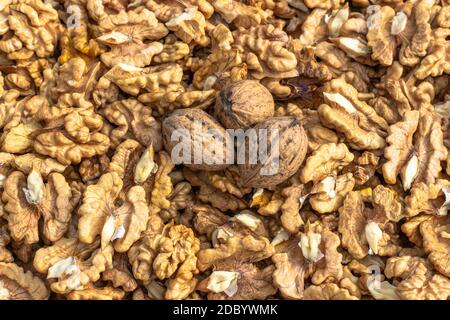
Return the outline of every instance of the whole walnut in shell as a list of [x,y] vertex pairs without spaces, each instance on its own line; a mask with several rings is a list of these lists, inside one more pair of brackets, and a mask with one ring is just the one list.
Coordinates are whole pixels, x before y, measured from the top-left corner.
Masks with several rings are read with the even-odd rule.
[[221,170],[228,166],[226,159],[226,134],[225,130],[215,119],[205,112],[199,109],[178,109],[162,120],[162,131],[164,144],[167,151],[171,153],[172,161],[176,164],[183,164],[191,168],[206,170]]
[[[298,118],[287,116],[281,117],[274,117],[258,124],[253,127],[256,133],[258,143],[256,152],[251,144],[251,139],[247,139],[245,150],[246,155],[244,164],[237,163],[241,179],[241,184],[247,187],[264,188],[271,187],[279,184],[291,177],[299,168],[303,162],[306,155],[308,144],[308,139],[305,131]],[[255,152],[259,155],[256,162],[251,160],[252,156]],[[263,145],[265,138],[267,146]]]
[[224,126],[231,129],[246,128],[274,116],[274,101],[270,92],[262,85],[258,81],[250,80],[242,80],[234,83],[222,90],[216,100],[215,109],[215,115]]

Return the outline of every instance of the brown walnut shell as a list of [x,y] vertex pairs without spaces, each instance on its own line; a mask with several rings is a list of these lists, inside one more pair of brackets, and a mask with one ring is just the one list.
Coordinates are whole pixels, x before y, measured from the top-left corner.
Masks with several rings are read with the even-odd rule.
[[216,100],[215,109],[215,115],[220,122],[227,128],[231,129],[246,128],[250,127],[255,124],[263,121],[274,116],[274,100],[270,92],[261,84],[257,81],[251,80],[244,80],[236,82],[225,88],[221,91]]
[[[226,159],[226,133],[224,128],[212,117],[204,111],[199,109],[180,109],[174,111],[162,121],[162,132],[165,149],[171,154],[172,160],[176,164],[183,164],[191,168],[211,171],[225,169],[228,165]],[[205,154],[205,150],[211,150],[211,154],[216,156],[215,160]],[[187,150],[187,155],[183,152]]]
[[[245,154],[246,152],[245,164],[238,164],[239,171],[242,185],[248,187],[263,188],[272,187],[285,181],[297,172],[303,162],[307,152],[308,140],[306,133],[299,119],[298,118],[285,116],[286,117],[275,117],[267,120],[254,126],[258,140],[267,138],[267,148],[261,148],[261,145],[258,143],[258,151],[268,155],[266,159],[259,157],[256,164],[249,164],[250,139],[246,141]],[[278,148],[276,148],[276,140],[272,137],[272,133],[278,128]],[[272,172],[269,171],[263,172],[273,165],[278,153],[278,165],[273,166]],[[259,129],[268,129],[266,133]]]

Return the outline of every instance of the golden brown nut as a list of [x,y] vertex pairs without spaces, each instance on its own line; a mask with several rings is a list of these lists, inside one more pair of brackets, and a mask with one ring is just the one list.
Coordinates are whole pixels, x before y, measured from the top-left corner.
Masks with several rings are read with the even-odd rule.
[[162,147],[161,130],[161,126],[151,115],[152,110],[137,101],[133,99],[127,99],[112,103],[102,110],[102,112],[109,121],[117,127],[111,131],[110,138],[113,146],[117,146],[119,143],[127,138],[132,138],[138,141],[144,146],[148,146],[152,145],[155,151],[159,151]]
[[240,195],[237,196],[227,190],[224,192],[214,186],[214,183],[211,183],[207,180],[201,174],[197,176],[197,173],[186,168],[182,170],[185,178],[189,181],[191,185],[196,187],[200,187],[199,193],[197,195],[198,199],[206,203],[210,203],[214,207],[225,212],[225,211],[230,210],[240,210],[245,209],[247,205]]
[[[347,249],[352,256],[357,259],[361,259],[365,257],[369,254],[374,254],[382,256],[395,256],[400,249],[398,242],[398,237],[393,229],[392,224],[388,223],[387,212],[381,209],[371,211],[365,207],[361,193],[357,191],[353,191],[348,193],[344,201],[343,205],[339,210],[339,231],[342,236],[342,246]],[[376,201],[373,206],[377,206]]]
[[78,233],[80,241],[90,244],[94,242],[97,235],[101,235],[101,247],[106,248],[110,242],[114,242],[114,249],[118,252],[123,252],[128,251],[132,244],[140,238],[141,233],[145,228],[145,224],[148,218],[148,209],[145,199],[145,190],[140,186],[134,186],[129,189],[123,202],[120,206],[116,204],[116,200],[123,186],[123,182],[117,173],[113,172],[102,175],[96,184],[88,186],[84,192],[83,197],[83,202],[79,209],[79,213],[80,217],[78,227]]
[[336,211],[342,204],[348,192],[352,191],[355,184],[355,180],[350,172],[336,177],[332,176],[327,177],[315,185],[313,187],[311,191],[312,194],[309,198],[309,202],[312,208],[319,213],[327,213]]
[[76,290],[69,293],[67,295],[68,300],[122,300],[125,295],[124,291],[110,287],[105,287],[103,288],[89,288],[80,290]]
[[312,285],[307,288],[304,293],[303,299],[306,300],[358,300],[358,298],[350,293],[346,288],[341,288],[337,285],[332,283],[328,283],[326,284],[322,284],[318,286]]
[[443,217],[435,217],[420,224],[420,232],[423,238],[423,245],[425,252],[429,253],[428,258],[438,272],[447,277],[450,277],[450,268],[448,261],[450,258],[450,234],[449,232],[450,220],[448,215]]
[[236,82],[222,90],[216,100],[215,109],[215,115],[224,126],[225,128],[234,129],[243,129],[268,119],[274,115],[274,104],[273,97],[267,89],[256,81],[248,80],[245,80]]
[[145,43],[144,40],[157,40],[167,35],[168,31],[166,27],[158,21],[154,13],[146,8],[139,10],[122,11],[116,15],[107,15],[99,21],[98,27],[96,28],[99,35],[97,41],[112,48],[111,51],[101,54],[101,61],[110,67],[122,63],[133,65],[137,67],[143,67],[150,64],[153,56],[160,53],[164,46],[158,42]]
[[165,23],[166,26],[169,30],[174,32],[174,34],[184,42],[188,44],[193,42],[201,46],[205,46],[209,44],[209,39],[205,33],[205,25],[206,23],[204,15],[199,11],[197,7],[191,7],[186,9],[181,13],[175,16],[170,20]]
[[300,179],[303,183],[307,183],[310,181],[319,181],[325,179],[327,176],[334,175],[353,160],[354,156],[348,149],[346,145],[342,143],[338,144],[334,143],[327,143],[322,145],[307,158],[303,167],[300,172]]
[[23,241],[27,244],[32,244],[39,241],[38,228],[38,222],[41,216],[44,218],[44,227],[43,231],[46,238],[51,241],[59,240],[67,230],[72,213],[73,207],[70,202],[72,195],[71,190],[64,176],[58,173],[51,173],[47,178],[47,182],[45,185],[41,175],[37,171],[32,170],[27,177],[22,173],[18,171],[11,173],[5,181],[4,191],[2,195],[2,199],[5,204],[5,210],[8,214],[7,218],[12,238],[16,241]]
[[[267,140],[266,145],[258,145],[255,149],[255,143],[250,141],[245,143],[246,163],[240,164],[238,158],[238,168],[240,173],[240,177],[243,185],[261,188],[278,185],[293,175],[300,167],[306,155],[308,143],[308,139],[300,121],[296,118],[292,117],[273,117],[254,126],[255,134],[259,141]],[[254,164],[256,153],[258,153],[259,161]],[[249,155],[254,158],[252,160]]]
[[427,184],[434,183],[442,168],[440,162],[447,159],[447,150],[443,143],[443,134],[441,125],[435,115],[425,110],[419,111],[406,111],[403,116],[403,120],[395,124],[390,127],[389,135],[386,140],[389,145],[384,151],[384,156],[388,160],[383,166],[383,175],[386,182],[393,185],[396,181],[396,176],[400,175],[403,185],[404,191],[408,190],[414,185],[423,182]]
[[274,266],[270,265],[264,268],[258,267],[253,263],[272,256],[274,249],[266,238],[256,238],[249,235],[244,237],[235,236],[227,239],[225,243],[221,244],[215,248],[201,250],[198,254],[198,266],[201,272],[214,266],[214,272],[207,278],[198,284],[198,289],[208,292],[209,299],[264,299],[276,292],[276,288],[272,284],[272,274],[274,270]]
[[26,272],[20,267],[13,263],[6,263],[0,262],[0,295],[2,299],[9,300],[43,300],[48,299],[49,293],[42,280],[39,278],[33,275],[31,271]]
[[100,240],[90,244],[83,244],[75,238],[69,239],[65,237],[55,242],[52,246],[40,248],[36,253],[33,261],[33,265],[36,270],[41,273],[47,274],[47,278],[55,278],[58,280],[52,283],[50,287],[52,291],[63,294],[68,293],[74,290],[83,289],[90,284],[100,279],[101,273],[107,269],[112,267],[112,258],[114,249],[109,245],[103,249],[98,248],[100,244]]
[[131,292],[135,290],[138,285],[131,272],[129,267],[128,258],[126,254],[120,253],[116,253],[113,258],[113,268],[104,271],[102,275],[102,279],[106,281],[111,281],[114,288],[120,287],[126,292]]
[[396,290],[398,294],[402,299],[411,300],[447,300],[450,295],[450,281],[448,278],[436,273],[432,270],[431,265],[425,260],[419,257],[411,256],[404,256],[400,257],[393,257],[388,259],[384,273],[389,278],[397,278],[401,281],[397,286]]
[[[367,20],[368,31],[367,34],[368,45],[372,48],[372,59],[377,60],[383,65],[390,66],[393,61],[397,45],[395,37],[399,30],[395,27],[398,25],[406,24],[407,15],[403,14],[395,15],[395,10],[388,6],[379,6],[375,5],[370,7],[370,15]],[[393,35],[392,31],[396,32]],[[405,21],[398,21],[403,20]]]

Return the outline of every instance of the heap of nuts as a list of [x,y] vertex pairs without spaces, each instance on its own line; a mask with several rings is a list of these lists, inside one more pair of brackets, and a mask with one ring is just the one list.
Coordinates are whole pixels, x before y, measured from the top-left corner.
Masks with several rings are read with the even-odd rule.
[[133,0],[5,0],[0,2],[0,299],[233,299],[383,300],[450,299],[450,3],[446,0]]

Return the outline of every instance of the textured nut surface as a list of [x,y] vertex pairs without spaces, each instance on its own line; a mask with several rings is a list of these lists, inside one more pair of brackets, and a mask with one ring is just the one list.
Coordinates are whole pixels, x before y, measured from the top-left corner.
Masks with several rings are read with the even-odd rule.
[[[215,170],[221,170],[228,166],[227,162],[226,135],[225,131],[221,125],[212,117],[204,111],[197,109],[188,109],[186,110],[179,110],[175,111],[162,121],[163,140],[166,147],[173,155],[175,151],[175,157],[179,157],[187,160],[186,166],[198,169]],[[195,154],[196,150],[200,150],[200,154]],[[208,154],[203,151],[210,150]]]
[[267,89],[257,81],[244,80],[236,82],[229,86],[221,90],[219,96],[216,100],[215,109],[215,114],[224,127],[233,129],[246,128],[270,118],[274,115],[274,106],[273,97]]
[[[263,187],[274,186],[286,180],[294,174],[300,167],[305,157],[308,144],[308,139],[300,121],[296,118],[292,117],[274,117],[258,124],[252,128],[256,130],[259,141],[266,138],[267,144],[267,159],[262,159],[262,163],[254,164],[249,163],[238,165],[243,185],[255,187]],[[246,153],[254,152],[258,151],[247,144]]]
[[291,299],[296,300],[450,300],[450,2],[446,0],[1,0],[0,5],[0,299],[115,300]]

